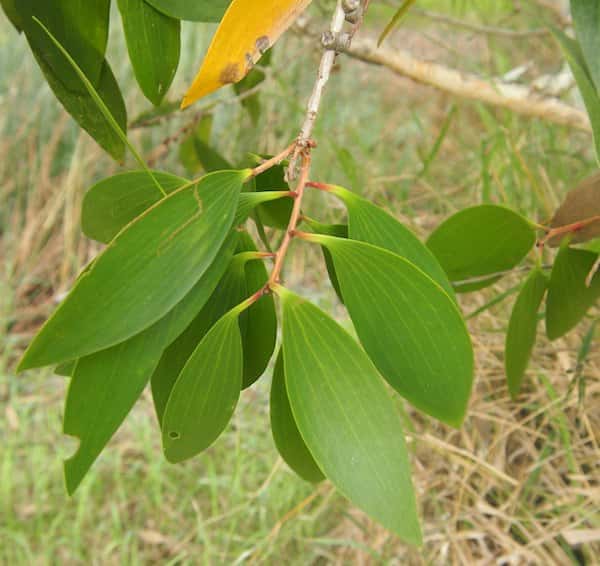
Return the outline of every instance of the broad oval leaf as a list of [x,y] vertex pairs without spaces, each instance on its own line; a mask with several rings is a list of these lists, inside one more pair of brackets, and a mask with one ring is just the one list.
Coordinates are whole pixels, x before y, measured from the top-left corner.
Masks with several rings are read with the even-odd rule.
[[156,106],[160,104],[170,87],[178,67],[180,54],[180,24],[179,20],[169,17],[158,11],[144,0],[117,0],[122,19],[129,55],[137,81],[146,97]]
[[331,252],[346,306],[361,341],[375,365],[390,384],[417,408],[446,423],[458,427],[464,419],[470,395],[473,377],[473,354],[471,342],[463,319],[455,303],[442,288],[423,272],[405,259],[388,251],[366,243],[323,236],[310,235],[306,238],[324,245]]
[[51,33],[73,58],[86,76],[94,86],[99,86],[105,65],[104,59],[108,40],[110,0],[18,0],[15,4],[22,26],[32,50],[36,56],[68,92],[84,94],[86,89],[71,65],[43,29],[33,18],[37,18]]
[[161,12],[176,19],[203,22],[220,22],[231,0],[144,0],[149,4]]
[[212,265],[181,302],[162,319],[141,333],[120,344],[85,357],[77,362],[68,392],[64,417],[64,432],[80,439],[78,451],[64,463],[67,491],[73,494],[103,449],[124,420],[141,394],[158,364],[164,349],[180,335],[207,301],[230,262],[237,239],[237,233],[232,233],[227,239]]
[[[161,318],[181,301],[210,266],[231,228],[242,185],[249,171],[230,171],[210,174],[193,186],[185,187],[163,199],[120,233],[94,262],[88,272],[81,276],[68,296],[42,328],[25,353],[19,366],[21,370],[69,361],[115,345],[140,332]],[[176,273],[176,285],[170,278]]]
[[[82,206],[81,222],[83,231],[88,237],[100,242],[108,243],[128,224],[163,198],[163,194],[158,189],[153,179],[144,171],[132,171],[118,174],[102,180],[90,188],[85,195]],[[168,195],[188,183],[186,179],[158,171],[152,171],[153,176]]]
[[244,78],[264,53],[276,42],[279,37],[311,2],[311,0],[263,0],[258,4],[253,0],[233,0],[228,8],[212,41],[200,70],[182,102],[182,108],[189,106],[199,99],[227,84],[235,83]]
[[521,262],[535,244],[536,236],[533,226],[522,216],[504,207],[493,205],[482,205],[465,209],[447,219],[429,237],[427,245],[442,266],[457,292],[469,292],[491,285],[501,277],[496,274],[512,269]]
[[523,378],[528,365],[535,342],[538,323],[538,312],[548,286],[548,278],[542,270],[538,268],[531,272],[519,294],[513,308],[506,337],[505,352],[505,365],[508,387],[513,400],[518,396]]
[[279,453],[291,469],[303,479],[313,484],[323,480],[324,476],[306,445],[296,424],[289,401],[286,388],[284,368],[283,351],[279,352],[274,370],[270,396],[270,421],[274,441]]
[[546,305],[546,330],[549,339],[554,340],[563,336],[578,324],[583,318],[587,312],[600,298],[600,273],[596,273],[591,282],[591,286],[587,287],[586,280],[598,258],[598,254],[588,251],[571,248],[563,244],[554,262],[550,280]]
[[[243,388],[249,387],[263,375],[274,352],[277,338],[277,319],[273,295],[269,293],[264,295],[241,314],[239,318],[243,320],[242,333],[244,357],[244,367]],[[263,288],[268,279],[268,273],[263,261],[246,261],[244,268],[246,284],[245,285],[246,295],[249,296]],[[257,247],[248,232],[242,231],[239,235],[238,251],[257,252]],[[241,297],[239,302],[247,297]]]
[[242,344],[237,311],[231,311],[220,319],[206,335],[191,356],[177,379],[169,397],[162,421],[162,435],[164,452],[167,460],[174,463],[186,460],[198,454],[210,446],[227,426],[235,409],[242,387],[243,359]]
[[455,293],[442,267],[428,247],[420,241],[414,233],[385,211],[367,200],[341,187],[333,186],[330,190],[345,202],[348,212],[348,238],[365,242],[390,251],[406,259],[415,265],[440,285],[452,297]]
[[584,58],[581,48],[577,42],[558,29],[552,30],[554,36],[558,41],[573,74],[582,97],[591,123],[597,160],[600,164],[600,97],[597,89],[594,85],[590,70]]
[[564,237],[569,237],[570,243],[583,243],[600,237],[600,173],[596,173],[583,181],[575,188],[569,192],[551,220],[551,228],[558,228],[572,225],[573,230],[562,235],[550,239],[548,244],[554,247],[559,246]]
[[421,545],[421,535],[407,452],[400,418],[377,371],[365,353],[345,330],[317,307],[280,287],[276,291],[283,301],[283,338],[286,387],[294,419],[309,450],[320,468],[342,494],[385,527],[410,544]]

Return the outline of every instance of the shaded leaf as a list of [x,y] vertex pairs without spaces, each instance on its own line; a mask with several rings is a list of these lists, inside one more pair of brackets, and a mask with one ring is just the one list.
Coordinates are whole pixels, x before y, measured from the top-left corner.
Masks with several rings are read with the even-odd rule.
[[582,97],[591,122],[597,161],[600,162],[600,98],[597,90],[594,85],[590,72],[584,59],[583,54],[579,45],[576,41],[564,34],[561,30],[553,29],[552,31],[554,36],[558,41],[574,76]]
[[[83,232],[89,237],[100,242],[108,243],[128,224],[160,200],[163,196],[156,186],[152,178],[144,171],[132,171],[115,175],[104,179],[90,188],[85,195],[82,206],[82,212],[81,221]],[[189,182],[185,179],[170,174],[157,171],[153,171],[154,178],[161,186],[168,195]]]
[[171,391],[179,375],[193,352],[216,322],[232,308],[246,298],[245,260],[237,255],[230,263],[225,273],[203,308],[178,338],[165,350],[158,365],[151,378],[152,391],[156,414],[160,422],[162,422],[165,407]]
[[180,51],[180,24],[179,20],[171,18],[158,11],[144,0],[117,0],[122,19],[129,55],[138,83],[146,97],[156,106],[160,104],[169,89],[174,77],[179,63]]
[[162,428],[163,449],[167,460],[174,463],[186,460],[198,454],[210,446],[226,427],[233,414],[241,391],[243,368],[243,353],[237,311],[232,311],[219,320],[206,335],[188,360],[171,391],[163,417]]
[[65,90],[74,93],[85,93],[85,89],[75,70],[43,29],[33,18],[40,20],[49,31],[71,56],[92,84],[99,88],[106,64],[104,60],[108,37],[110,0],[18,0],[15,4],[22,26],[32,50],[41,64],[48,69],[54,78],[62,84]]
[[600,298],[600,274],[596,273],[592,280],[590,288],[586,286],[586,279],[590,273],[598,257],[597,253],[571,248],[563,244],[555,260],[551,275],[546,305],[546,329],[548,337],[552,340],[562,337],[580,322],[588,311]]
[[[86,92],[73,92],[67,89],[40,57],[35,57],[50,87],[59,101],[65,109],[88,134],[106,151],[115,159],[119,161],[123,160],[125,153],[125,145],[97,105],[92,96]],[[105,61],[97,88],[98,94],[123,132],[127,130],[127,113],[122,95],[118,84],[107,62]]]
[[258,4],[252,0],[233,0],[228,8],[212,41],[200,70],[182,102],[182,108],[187,107],[199,99],[227,84],[235,83],[244,78],[261,57],[277,40],[309,4],[311,0],[264,0]]
[[[123,230],[94,262],[90,270],[79,279],[68,296],[42,328],[27,350],[20,364],[20,370],[68,361],[115,345],[140,332],[161,318],[182,300],[211,264],[231,228],[242,184],[249,171],[228,171],[208,175],[192,186],[183,188],[163,199]],[[177,274],[177,285],[173,285],[170,274]]]
[[206,143],[210,143],[214,118],[213,114],[208,113],[202,115],[197,125],[187,137],[179,144],[179,158],[182,164],[186,169],[189,174],[196,174],[204,169],[202,164],[198,158],[195,145],[195,139],[198,138]]
[[21,18],[16,7],[15,0],[0,0],[0,4],[5,14],[10,21],[13,25],[19,32],[22,31],[23,25],[21,21]]
[[[265,204],[258,208],[257,213],[260,220],[264,225],[274,227],[283,230],[287,228],[293,207],[293,200],[287,201],[276,201]],[[259,175],[255,179],[255,190],[259,192],[289,190],[289,186],[285,179],[285,168],[287,164],[284,162],[271,168]],[[254,163],[257,164],[273,156],[262,156],[251,154]]]
[[332,255],[346,306],[363,346],[381,373],[397,391],[419,409],[450,425],[459,426],[463,421],[470,395],[473,377],[473,355],[471,343],[465,324],[454,302],[438,284],[407,260],[388,251],[362,242],[309,234],[306,238],[326,246]]
[[263,56],[261,60],[261,65],[263,68],[255,68],[250,71],[246,77],[239,82],[233,85],[235,92],[241,99],[241,103],[248,113],[252,121],[255,125],[259,122],[261,112],[260,93],[255,92],[249,96],[245,94],[255,89],[266,79],[265,71],[262,69],[270,64],[271,60],[272,50],[268,50]]
[[509,391],[513,399],[518,396],[523,378],[528,365],[535,342],[538,322],[538,312],[549,283],[548,278],[541,269],[537,268],[531,272],[519,294],[513,308],[506,337],[505,352],[505,367]]
[[[469,292],[491,285],[501,277],[496,274],[513,268],[520,263],[535,244],[536,236],[533,226],[522,216],[504,207],[493,205],[482,205],[465,209],[447,219],[429,237],[427,245],[436,257],[454,286],[457,292]],[[471,283],[464,282],[473,278],[482,278],[482,280]]]
[[[564,237],[568,236],[571,243],[582,243],[600,237],[600,173],[596,173],[582,182],[575,188],[569,192],[551,220],[551,228],[557,228],[582,222],[582,226],[574,231],[550,239],[548,244],[553,247],[558,246]],[[595,220],[586,224],[585,220]]]
[[61,376],[66,377],[70,377],[73,375],[76,363],[76,361],[71,361],[60,364],[55,368],[54,373]]
[[596,0],[570,0],[570,4],[576,35],[591,77],[597,91],[600,91],[600,3]]
[[[348,238],[348,226],[343,224],[330,225],[321,223],[309,218],[305,217],[304,220],[315,233],[333,236],[341,238]],[[329,278],[339,300],[343,303],[343,299],[338,279],[333,260],[329,251],[326,247],[321,246]]]
[[306,444],[319,467],[343,495],[385,527],[410,544],[421,545],[421,536],[407,452],[400,418],[377,371],[365,353],[344,329],[318,308],[286,290],[277,288],[283,307],[283,338],[286,387],[294,419]]
[[453,297],[454,291],[443,269],[434,255],[419,239],[414,233],[385,211],[367,200],[341,187],[333,186],[330,190],[345,202],[348,212],[348,235],[351,239],[359,240],[390,251],[405,258],[419,268],[428,275]]
[[65,462],[65,475],[68,492],[73,494],[98,456],[129,413],[148,382],[158,363],[165,348],[183,332],[206,302],[229,264],[238,237],[234,232],[227,239],[213,263],[184,299],[162,319],[141,333],[118,345],[83,358],[78,362],[69,388],[64,415],[64,432],[81,439],[77,452]]
[[144,0],[149,4],[158,10],[167,15],[177,19],[184,20],[206,22],[219,22],[222,18],[231,0]]
[[307,447],[299,431],[293,416],[286,389],[284,369],[283,351],[279,352],[274,370],[270,396],[270,420],[273,437],[279,453],[291,469],[303,479],[309,482],[316,483],[323,480],[324,476]]
[[[244,357],[244,367],[243,388],[249,387],[263,375],[274,352],[277,338],[277,319],[273,295],[269,293],[260,298],[240,315],[240,319],[244,319],[242,334]],[[268,279],[268,273],[263,261],[255,261],[245,262],[246,296],[250,296],[265,286]],[[238,250],[249,252],[258,251],[255,243],[247,232],[243,231],[239,233]]]

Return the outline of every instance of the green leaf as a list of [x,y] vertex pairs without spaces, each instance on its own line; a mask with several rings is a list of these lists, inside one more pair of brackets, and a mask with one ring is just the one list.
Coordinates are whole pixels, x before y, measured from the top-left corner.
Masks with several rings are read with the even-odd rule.
[[[262,205],[257,209],[257,213],[261,221],[267,226],[271,226],[280,229],[286,229],[289,221],[293,206],[293,201],[277,201]],[[288,184],[285,179],[285,164],[283,163],[271,168],[256,177],[255,182],[255,191],[260,192],[289,190]],[[268,158],[271,156],[257,156],[252,156],[255,160],[260,162],[264,158]]]
[[194,146],[197,158],[205,171],[209,172],[226,169],[231,169],[232,167],[224,157],[207,143],[198,137],[194,137]]
[[[163,198],[156,185],[157,181],[167,195],[192,182],[167,173],[152,171],[153,179],[144,171],[132,171],[115,175],[99,182],[88,190],[83,201],[81,222],[83,231],[88,237],[107,244],[127,225]],[[233,225],[241,225],[259,204],[289,196],[289,192],[268,192],[264,193],[241,193]]]
[[171,18],[158,11],[143,0],[117,0],[122,19],[129,54],[136,78],[145,96],[156,106],[160,104],[171,85],[179,63],[180,51],[180,24],[179,20]]
[[286,387],[294,418],[302,437],[319,467],[336,488],[356,505],[407,543],[418,545],[422,542],[407,452],[400,418],[377,371],[365,353],[343,328],[315,306],[282,288],[277,288],[283,307],[283,337]]
[[274,441],[280,454],[289,467],[303,479],[313,484],[323,480],[324,476],[307,447],[299,431],[292,412],[286,389],[284,368],[283,351],[279,352],[274,370],[270,396],[270,421]]
[[[304,220],[315,233],[333,236],[341,238],[348,238],[348,226],[343,224],[338,224],[330,225],[321,223],[305,216]],[[344,303],[338,279],[333,260],[329,251],[326,247],[321,246],[329,278],[332,285],[341,303]]]
[[163,418],[162,429],[163,448],[167,460],[174,463],[186,460],[198,454],[210,446],[227,426],[235,409],[240,393],[242,384],[243,364],[242,342],[238,320],[238,312],[233,310],[218,321],[203,339],[187,362],[177,380],[169,397]]
[[597,0],[571,0],[571,9],[576,35],[592,79],[597,91],[600,91],[600,2]]
[[204,114],[199,120],[197,125],[191,132],[179,145],[179,160],[189,174],[194,175],[203,170],[202,164],[198,158],[194,141],[197,137],[206,143],[210,142],[214,118],[213,114]]
[[435,281],[453,298],[454,291],[443,269],[434,255],[419,239],[414,233],[385,211],[363,198],[341,187],[332,186],[331,191],[345,202],[348,212],[348,234],[351,239],[362,241],[390,251],[406,259],[418,267]]
[[238,207],[235,218],[234,225],[239,225],[246,221],[256,207],[265,203],[273,203],[279,199],[290,198],[290,191],[267,191],[265,192],[245,192],[241,194]]
[[555,260],[551,275],[546,304],[546,330],[549,339],[554,340],[563,336],[577,325],[583,318],[587,312],[600,298],[600,274],[596,273],[591,282],[591,286],[587,288],[586,281],[599,255],[589,251],[571,248],[563,244]]
[[177,19],[184,20],[206,22],[220,22],[231,0],[146,0],[151,5],[158,10],[167,15]]
[[596,154],[598,162],[600,162],[600,98],[598,91],[594,85],[590,70],[587,65],[580,47],[576,41],[564,34],[561,30],[553,29],[553,34],[559,43],[574,76],[581,94],[591,122]]
[[73,93],[85,93],[84,87],[76,72],[44,30],[33,19],[34,17],[41,21],[50,32],[71,56],[86,76],[94,86],[99,86],[104,73],[105,55],[108,37],[110,0],[18,0],[15,5],[30,46],[37,59],[50,69],[53,76],[64,85],[65,89]]
[[[115,159],[119,161],[123,160],[125,153],[125,145],[97,105],[92,96],[86,92],[78,92],[70,91],[54,74],[50,67],[36,55],[36,59],[50,87],[59,101],[65,109],[88,134],[106,151]],[[97,88],[98,94],[123,132],[127,130],[127,113],[124,101],[118,84],[107,62],[104,63]]]
[[17,30],[17,31],[21,32],[23,28],[22,22],[16,6],[15,0],[0,0],[0,4],[5,14],[9,20]]
[[[241,314],[239,318],[244,319],[242,333],[244,356],[244,367],[243,388],[249,387],[263,375],[274,352],[277,338],[277,319],[273,295],[269,293],[262,297]],[[246,297],[251,295],[264,287],[268,279],[268,273],[263,261],[249,261],[245,263]],[[249,252],[258,251],[255,243],[247,232],[243,231],[239,233],[238,250]]]
[[[27,350],[20,364],[20,370],[59,363],[81,357],[120,343],[143,330],[161,318],[181,301],[210,266],[231,228],[242,184],[249,174],[248,170],[214,173],[206,176],[196,184],[176,191],[156,204],[120,233],[94,262],[89,271],[79,278],[72,291],[43,327]],[[176,274],[175,285],[172,278]]]
[[200,120],[196,128],[183,141],[180,145],[179,152],[180,160],[186,169],[191,174],[196,174],[202,171],[208,172],[221,169],[231,169],[233,168],[222,155],[211,147],[210,143],[214,118],[212,114],[206,114]]
[[[465,209],[447,219],[429,237],[427,245],[437,258],[457,292],[469,292],[491,285],[501,277],[498,273],[512,269],[519,264],[535,244],[536,236],[534,227],[522,216],[504,207],[493,205],[482,205]],[[475,282],[464,282],[474,278],[482,278]]]
[[417,0],[404,0],[399,8],[384,29],[379,38],[377,45],[380,46],[383,42],[393,30],[396,26],[397,27],[406,15],[411,7],[415,2]]
[[473,352],[467,329],[455,303],[436,282],[407,260],[386,250],[365,243],[323,236],[307,235],[306,239],[326,246],[332,255],[346,306],[365,350],[386,380],[403,396],[419,409],[452,426],[459,427],[465,416],[473,379]]
[[[144,171],[124,172],[105,179],[88,189],[83,201],[81,221],[83,232],[89,237],[100,242],[109,243],[125,226],[162,199],[163,195],[157,188],[151,177]],[[167,194],[172,193],[190,181],[170,174],[154,171],[153,176]]]
[[261,57],[260,63],[261,67],[256,67],[249,72],[243,80],[233,84],[234,90],[238,97],[241,97],[241,103],[248,113],[254,125],[257,125],[260,119],[261,110],[260,95],[258,91],[248,96],[246,93],[255,89],[264,82],[266,76],[263,68],[270,65],[272,57],[272,48]]
[[220,319],[232,308],[246,298],[245,256],[238,254],[231,262],[222,278],[204,307],[178,338],[165,350],[158,365],[151,378],[152,391],[155,409],[159,422],[162,422],[167,401],[178,376],[193,352],[216,322]]
[[73,374],[75,369],[76,361],[71,361],[60,364],[55,368],[54,373],[57,375],[65,377],[71,377]]
[[531,272],[518,296],[512,312],[506,337],[505,354],[505,366],[508,385],[511,396],[514,400],[518,396],[523,378],[528,365],[535,342],[538,322],[538,312],[548,286],[548,278],[541,269],[537,268]]
[[183,332],[206,302],[229,264],[238,236],[234,233],[229,236],[212,265],[184,299],[165,317],[140,334],[116,346],[83,358],[78,361],[68,393],[64,419],[64,433],[80,438],[80,444],[76,453],[65,462],[65,475],[68,492],[73,494],[98,456],[129,413],[145,387],[159,362],[163,350]]

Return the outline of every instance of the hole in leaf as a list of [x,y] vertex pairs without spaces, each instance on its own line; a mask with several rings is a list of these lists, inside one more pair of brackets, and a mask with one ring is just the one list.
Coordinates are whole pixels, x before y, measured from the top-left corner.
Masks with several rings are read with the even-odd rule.
[[181,436],[179,432],[174,431],[170,431],[169,434],[170,439],[175,440],[181,439],[180,438]]

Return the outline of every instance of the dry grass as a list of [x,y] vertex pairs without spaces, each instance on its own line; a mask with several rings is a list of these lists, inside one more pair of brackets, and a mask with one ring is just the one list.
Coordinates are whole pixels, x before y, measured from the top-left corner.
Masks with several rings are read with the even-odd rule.
[[[146,507],[127,493],[120,494],[119,513],[137,525],[129,563],[200,563],[210,540],[217,546],[212,563],[231,563],[237,523],[223,523],[227,517],[262,510],[263,498],[281,497],[278,505],[256,520],[257,531],[247,537],[249,551],[237,555],[240,563],[343,564],[599,564],[600,556],[600,352],[596,342],[583,364],[577,356],[591,319],[566,338],[550,344],[540,337],[523,394],[516,404],[509,399],[503,369],[503,340],[512,298],[470,321],[477,358],[476,384],[466,424],[457,432],[408,409],[414,475],[425,531],[425,546],[419,551],[406,548],[391,535],[342,502],[327,483],[313,491],[294,482],[280,461],[273,462],[273,453],[253,444],[267,434],[266,421],[253,419],[267,412],[267,388],[261,387],[245,396],[241,412],[253,418],[235,423],[246,433],[240,449],[239,429],[227,433],[222,450],[257,450],[241,473],[250,492],[237,508],[219,489],[218,479],[228,476],[221,453],[215,452],[215,485],[212,504],[200,501],[194,517],[183,516],[178,509],[183,473],[161,468],[135,442],[153,434],[149,402],[142,402],[132,415],[142,433],[135,436],[126,428],[110,446],[118,456],[118,472],[133,474],[135,483],[158,473],[170,478],[165,502]],[[568,172],[592,167],[586,136],[526,122],[515,122],[478,108],[460,106],[460,117],[427,175],[421,177],[419,156],[426,156],[448,114],[451,100],[401,81],[389,82],[380,71],[361,68],[339,79],[351,93],[369,86],[364,98],[379,106],[354,115],[326,115],[317,133],[323,139],[343,139],[362,168],[357,181],[364,192],[390,208],[424,234],[444,215],[466,204],[488,199],[514,206],[525,213],[544,217],[572,181]],[[20,125],[8,127],[8,114],[3,112],[0,172],[0,322],[7,332],[2,340],[0,406],[8,435],[26,429],[14,407],[58,415],[64,383],[51,379],[41,392],[14,383],[13,361],[82,268],[100,248],[81,236],[78,218],[83,192],[99,175],[106,176],[115,168],[85,135],[78,132],[63,114],[48,109],[48,95],[32,109],[18,106],[23,92],[36,86],[23,77],[18,88],[8,93],[2,104],[16,114]],[[110,553],[108,546],[126,545],[110,527],[104,530],[101,516],[95,538],[94,505],[103,515],[115,512],[103,498],[103,485],[123,489],[104,465],[94,491],[84,491],[87,511],[79,510],[87,529],[103,564],[122,563],[124,554]],[[18,534],[33,540],[33,518],[57,512],[36,502],[55,500],[38,492],[32,479],[3,512],[21,525]],[[291,283],[325,304],[334,305],[331,295],[322,289],[319,257],[312,252],[297,254],[288,271]],[[274,150],[293,130],[298,108],[281,109],[281,97],[267,107],[267,123],[292,122],[275,135],[272,130],[260,150]],[[315,168],[329,181],[352,180],[347,168],[336,164],[336,144],[322,143]],[[471,312],[518,281],[509,278],[492,289],[463,299],[464,312]],[[84,554],[75,555],[67,538],[47,562],[80,563]],[[501,140],[487,161],[480,156],[480,145]],[[45,443],[58,441],[57,422],[45,428]],[[18,452],[25,463],[38,437]],[[488,196],[482,179],[484,169],[491,179]],[[38,548],[32,562],[42,563],[43,549]],[[39,127],[51,117],[50,135]],[[159,458],[158,441],[150,440],[150,447]],[[240,117],[223,119],[222,129]],[[330,97],[348,95],[339,89]],[[211,533],[205,540],[197,532]]]

